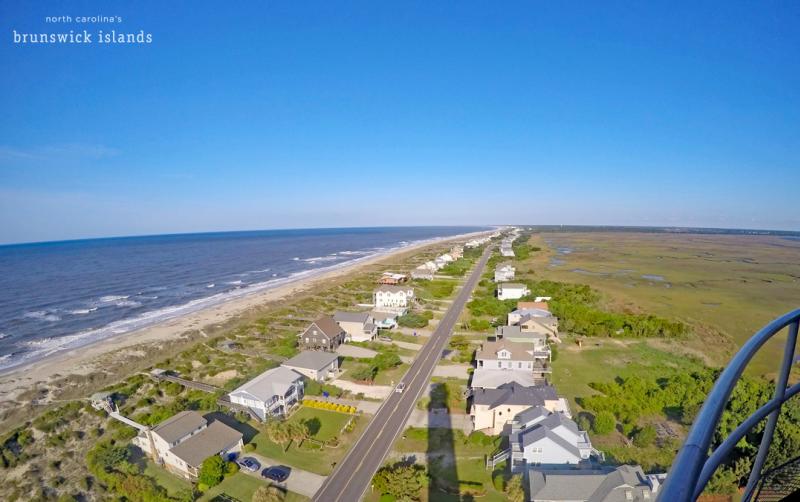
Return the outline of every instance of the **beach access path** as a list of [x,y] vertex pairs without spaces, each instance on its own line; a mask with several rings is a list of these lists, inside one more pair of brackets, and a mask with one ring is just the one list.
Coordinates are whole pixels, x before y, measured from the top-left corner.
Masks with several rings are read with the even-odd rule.
[[352,502],[360,500],[370,485],[373,476],[383,462],[394,442],[401,433],[422,394],[426,391],[435,366],[442,357],[443,350],[458,319],[480,278],[494,247],[488,245],[483,254],[466,282],[428,341],[422,348],[417,358],[402,379],[405,386],[405,391],[391,393],[370,422],[362,435],[344,458],[325,481],[312,500],[322,502]]

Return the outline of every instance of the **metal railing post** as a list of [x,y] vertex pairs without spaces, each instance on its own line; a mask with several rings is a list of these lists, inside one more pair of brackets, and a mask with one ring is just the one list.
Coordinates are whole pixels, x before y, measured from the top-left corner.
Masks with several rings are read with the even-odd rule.
[[[750,473],[745,491],[741,501],[745,502],[749,502],[754,492],[756,486],[761,477],[761,472],[763,468],[782,407],[782,402],[768,417],[767,421],[757,455]],[[776,399],[781,399],[785,396],[786,388],[794,357],[795,347],[797,338],[799,321],[796,321],[790,325],[785,348],[781,371],[778,378],[774,395]]]

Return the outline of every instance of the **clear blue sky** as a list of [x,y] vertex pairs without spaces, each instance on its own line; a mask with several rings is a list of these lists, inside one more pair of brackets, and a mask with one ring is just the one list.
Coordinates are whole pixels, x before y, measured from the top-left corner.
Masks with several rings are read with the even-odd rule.
[[[584,2],[566,7],[565,2],[253,2],[158,1],[0,1],[0,109],[0,243],[112,235],[286,227],[498,223],[668,225],[800,229],[800,2]],[[118,30],[153,33],[149,46],[14,46],[11,33],[80,30],[84,25],[47,25],[45,15],[122,15]]]

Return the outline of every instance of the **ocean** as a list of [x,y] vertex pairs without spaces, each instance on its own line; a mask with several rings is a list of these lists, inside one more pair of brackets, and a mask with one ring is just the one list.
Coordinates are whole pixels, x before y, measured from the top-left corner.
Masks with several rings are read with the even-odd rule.
[[210,233],[111,238],[0,246],[0,372],[54,353],[125,333],[236,298],[421,242],[488,229],[484,227],[388,227],[382,228],[307,229]]

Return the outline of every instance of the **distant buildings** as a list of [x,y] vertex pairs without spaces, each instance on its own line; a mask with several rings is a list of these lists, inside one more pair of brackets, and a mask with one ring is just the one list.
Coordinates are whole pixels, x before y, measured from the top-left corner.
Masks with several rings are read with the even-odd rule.
[[393,273],[389,272],[385,272],[379,279],[378,282],[379,284],[392,285],[397,285],[406,282],[408,278],[406,274]]
[[260,375],[231,392],[228,397],[233,404],[249,408],[263,421],[272,416],[282,416],[286,415],[290,407],[302,400],[304,393],[303,375],[291,369],[284,367],[278,367],[266,371]]
[[298,336],[300,346],[305,349],[318,350],[335,351],[338,346],[345,342],[346,332],[330,315],[323,315],[318,318],[304,331]]
[[497,289],[497,298],[501,300],[518,299],[531,294],[526,285],[518,283],[509,283],[507,282],[498,284]]
[[378,328],[372,315],[368,312],[351,312],[337,311],[333,317],[335,321],[346,333],[346,341],[364,342],[374,339],[377,334]]
[[151,429],[142,431],[132,441],[157,463],[172,472],[189,479],[195,479],[204,460],[214,455],[225,455],[242,451],[242,433],[218,421],[209,422],[206,418],[194,411],[183,411],[164,421]]
[[281,364],[282,367],[292,370],[305,376],[314,381],[323,381],[329,378],[333,378],[337,375],[339,367],[338,362],[338,354],[324,351],[304,351]]
[[423,265],[412,270],[411,275],[412,279],[428,280],[432,280],[434,277],[434,271],[427,267]]

